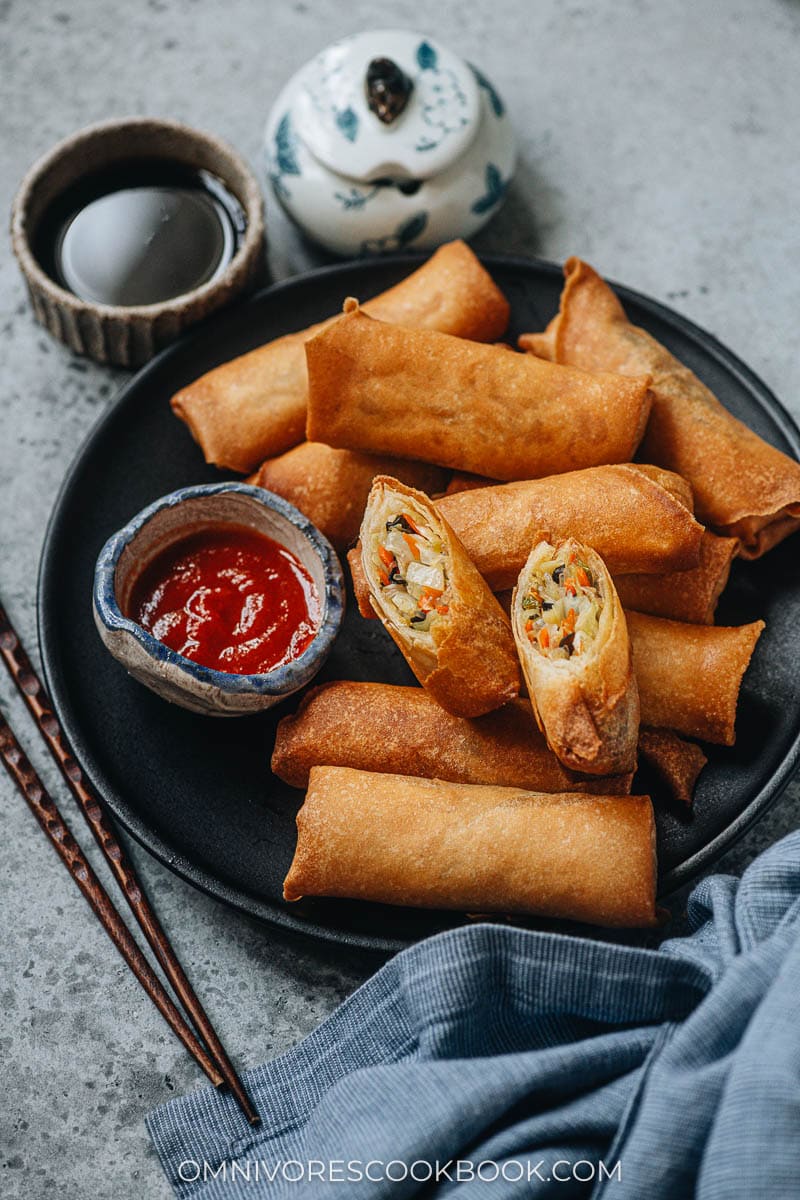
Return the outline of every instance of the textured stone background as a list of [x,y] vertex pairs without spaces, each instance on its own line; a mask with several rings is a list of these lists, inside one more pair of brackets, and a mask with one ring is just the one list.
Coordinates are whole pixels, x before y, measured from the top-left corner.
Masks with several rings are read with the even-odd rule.
[[[479,249],[541,254],[556,260],[576,251],[619,280],[672,304],[732,346],[800,418],[798,223],[800,94],[797,83],[800,7],[795,0],[671,0],[627,0],[605,5],[556,0],[441,1],[425,7],[425,28],[486,69],[504,94],[519,129],[522,155],[518,179],[505,209],[476,243]],[[0,780],[2,906],[0,1052],[4,1067],[0,1127],[0,1195],[11,1198],[163,1197],[169,1194],[141,1124],[144,1112],[171,1094],[197,1087],[202,1079],[127,972],[4,776]],[[218,132],[257,164],[263,123],[271,100],[292,70],[333,37],[374,25],[418,26],[419,4],[294,0],[0,0],[0,211],[8,213],[14,189],[28,164],[58,139],[90,121],[114,115],[149,114],[176,117]],[[7,243],[0,250],[0,377],[4,435],[0,440],[0,591],[24,637],[35,646],[34,596],[38,556],[49,509],[66,466],[124,376],[70,356],[34,325]],[[134,847],[135,858],[187,968],[236,1059],[253,1064],[284,1049],[314,1027],[375,965],[369,958],[289,942],[190,889]],[[738,873],[757,852],[796,824],[797,785],[720,865]],[[271,264],[276,278],[303,269],[312,256],[270,205]],[[22,709],[0,675],[0,703],[31,742]],[[45,778],[63,793],[39,750]]]

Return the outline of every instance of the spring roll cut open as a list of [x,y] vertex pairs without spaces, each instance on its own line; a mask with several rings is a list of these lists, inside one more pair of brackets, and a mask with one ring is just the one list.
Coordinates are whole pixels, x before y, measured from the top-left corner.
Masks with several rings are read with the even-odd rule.
[[652,376],[653,407],[641,450],[645,457],[683,475],[693,487],[698,517],[722,535],[740,538],[742,557],[757,558],[796,529],[800,523],[800,464],[762,439],[725,408],[707,386],[650,334],[631,323],[611,287],[587,264],[574,256],[565,263],[565,282],[558,314],[543,333],[522,335],[519,346],[546,360],[587,369],[614,371],[636,377],[646,372]]
[[635,769],[639,722],[639,701],[624,613],[606,566],[592,548],[568,538],[557,544],[542,540],[532,551],[521,573],[512,600],[512,625],[535,718],[553,752],[566,767],[593,774],[615,774]]
[[635,380],[612,374],[592,374],[545,363],[530,356],[428,330],[411,330],[371,319],[352,301],[346,302],[344,315],[306,343],[309,384],[307,437],[334,446],[425,461],[462,471],[505,480],[530,479],[569,469],[630,460],[642,436],[650,407],[647,375]]
[[294,858],[284,884],[284,898],[291,901],[306,896],[344,897],[392,904],[463,911],[515,913],[569,919],[607,926],[650,926],[656,924],[654,826],[651,801],[643,796],[550,795],[515,789],[465,785],[393,775],[382,775],[334,767],[314,767],[304,803],[297,816],[298,838]]
[[454,534],[428,497],[388,476],[380,476],[373,482],[361,529],[362,567],[369,587],[372,606],[420,682],[443,708],[457,716],[475,717],[499,707],[517,696],[522,681],[509,621]]
[[[304,343],[337,317],[334,313],[328,320],[279,338],[208,372],[177,393],[172,400],[173,410],[188,426],[208,462],[242,472],[252,471],[258,464],[289,449],[304,438],[308,386]],[[441,330],[454,336],[490,342],[501,336],[508,322],[509,304],[471,250],[461,240],[440,247],[423,265],[396,286],[363,304],[365,311],[382,320],[418,328]]]
[[567,770],[547,747],[543,737],[534,724],[529,702],[520,698],[483,717],[469,720],[448,714],[424,689],[371,682],[336,681],[308,691],[295,714],[283,718],[278,726],[271,765],[273,773],[293,787],[306,788],[311,767],[323,765],[348,767],[373,772],[444,779],[451,782],[508,786],[544,792],[582,792],[619,795],[631,792],[632,773],[608,777],[586,776]]
[[267,460],[248,482],[284,497],[312,521],[340,552],[345,550],[356,540],[373,478],[391,472],[404,483],[428,493],[441,491],[445,486],[446,472],[435,466],[335,449],[320,443],[304,442],[279,457]]

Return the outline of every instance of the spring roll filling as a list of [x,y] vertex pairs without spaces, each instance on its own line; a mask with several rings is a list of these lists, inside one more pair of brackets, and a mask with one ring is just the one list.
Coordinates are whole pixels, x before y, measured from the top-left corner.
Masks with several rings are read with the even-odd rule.
[[603,581],[595,578],[593,573],[574,550],[567,548],[557,552],[552,545],[541,543],[541,556],[535,563],[524,590],[521,605],[525,618],[525,631],[531,643],[542,656],[555,661],[585,655],[597,637],[600,615],[604,606]]
[[409,630],[428,648],[434,649],[433,631],[449,610],[449,558],[446,545],[441,532],[433,527],[428,516],[407,498],[386,491],[372,531],[370,551],[374,575],[380,583],[380,600],[386,616],[398,627]]

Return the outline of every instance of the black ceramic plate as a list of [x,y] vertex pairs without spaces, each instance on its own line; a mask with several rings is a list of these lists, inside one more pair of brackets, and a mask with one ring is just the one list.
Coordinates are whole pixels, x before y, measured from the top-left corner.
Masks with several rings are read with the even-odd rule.
[[[181,486],[220,478],[169,410],[170,395],[204,371],[271,338],[335,313],[347,294],[366,298],[401,279],[419,260],[406,257],[327,268],[274,287],[216,318],[157,358],[130,381],[88,439],[68,475],[56,503],[43,550],[38,601],[40,646],[48,683],[64,727],[89,776],[123,826],[166,865],[204,890],[256,916],[321,938],[389,950],[454,923],[460,918],[445,914],[338,901],[312,902],[302,909],[283,904],[280,889],[295,843],[294,815],[302,796],[270,775],[269,762],[276,721],[297,704],[295,699],[257,718],[214,721],[169,705],[132,680],[103,648],[93,625],[90,600],[94,561],[106,538],[152,500]],[[702,775],[691,820],[658,806],[658,844],[662,894],[712,863],[783,790],[799,757],[800,717],[796,665],[800,619],[800,571],[792,543],[771,552],[766,564],[737,563],[719,611],[720,623],[737,623],[763,617],[767,623],[742,689],[735,749],[708,748],[710,763]],[[712,337],[657,303],[620,288],[631,318],[651,331],[697,373],[736,415],[779,448],[798,457],[800,432],[763,383]],[[321,677],[413,683],[407,668],[378,623],[361,621],[351,604],[342,635]],[[562,271],[547,263],[495,258],[486,263],[513,305],[512,334],[542,328],[557,308]]]

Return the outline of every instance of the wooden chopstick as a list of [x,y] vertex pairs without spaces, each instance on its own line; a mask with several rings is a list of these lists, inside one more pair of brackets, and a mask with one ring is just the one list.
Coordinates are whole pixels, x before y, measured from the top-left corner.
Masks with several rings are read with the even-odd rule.
[[100,801],[73,754],[57,718],[48,695],[4,609],[0,603],[0,656],[34,719],[42,737],[74,797],[151,948],[173,988],[207,1046],[209,1054],[192,1031],[148,963],[71,834],[58,809],[23,752],[7,721],[0,715],[0,751],[4,764],[100,921],[138,979],[168,1023],[216,1087],[227,1084],[250,1124],[261,1122],[200,1001],[192,987],[160,923]]

